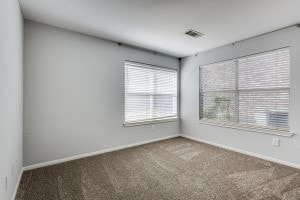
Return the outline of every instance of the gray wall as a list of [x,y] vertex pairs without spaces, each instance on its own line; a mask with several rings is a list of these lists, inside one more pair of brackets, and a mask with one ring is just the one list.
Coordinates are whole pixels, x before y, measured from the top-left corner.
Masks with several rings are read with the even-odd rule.
[[[181,133],[201,139],[227,146],[244,150],[278,159],[296,164],[300,164],[300,125],[299,121],[300,111],[300,37],[300,29],[295,27],[286,30],[262,36],[235,44],[235,46],[229,45],[201,53],[197,56],[192,56],[184,58],[181,63]],[[273,136],[271,135],[227,128],[201,124],[199,124],[199,65],[201,65],[256,53],[283,47],[290,46],[291,54],[291,86],[290,101],[291,105],[290,114],[290,122],[291,130],[298,134],[290,138]],[[280,147],[276,147],[272,146],[272,137],[281,139]]]
[[123,127],[124,115],[124,61],[129,60],[169,67],[178,68],[180,63],[177,59],[149,53],[121,46],[114,43],[49,26],[36,23],[29,21],[25,21],[24,33],[24,166],[104,149],[173,135],[179,133],[179,121],[155,124],[156,131],[152,131],[151,125],[146,125],[130,127]]
[[[23,124],[22,120],[23,106],[23,99],[22,95],[23,85],[23,76],[22,72],[23,60],[23,18],[20,10],[18,0],[8,0],[4,1],[0,1],[0,28],[1,26],[0,35],[0,200],[10,200],[14,190],[22,167],[23,148],[22,143],[22,128]],[[8,177],[8,187],[5,191],[5,177]],[[12,165],[14,165],[14,172],[12,175]]]

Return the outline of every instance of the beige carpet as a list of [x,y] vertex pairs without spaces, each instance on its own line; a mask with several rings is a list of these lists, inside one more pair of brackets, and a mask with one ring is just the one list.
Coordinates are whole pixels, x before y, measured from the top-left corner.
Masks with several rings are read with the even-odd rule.
[[180,199],[185,200],[240,199],[267,200],[284,199],[293,200],[300,199],[300,170],[262,160],[187,139],[180,137],[127,149],[104,154],[24,172],[16,199],[21,200],[51,199],[58,200],[79,200],[124,199],[128,200],[143,199]]

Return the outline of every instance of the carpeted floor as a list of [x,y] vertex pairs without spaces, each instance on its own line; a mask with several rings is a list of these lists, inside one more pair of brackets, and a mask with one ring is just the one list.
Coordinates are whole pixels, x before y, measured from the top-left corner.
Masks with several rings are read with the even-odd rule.
[[24,172],[18,191],[16,200],[32,200],[43,199],[66,200],[79,200],[124,199],[129,200],[142,199],[153,200],[160,199],[205,200],[220,199],[224,200],[231,199],[273,200],[277,199],[300,200],[300,170],[262,160],[187,139],[179,137],[176,138],[109,153]]

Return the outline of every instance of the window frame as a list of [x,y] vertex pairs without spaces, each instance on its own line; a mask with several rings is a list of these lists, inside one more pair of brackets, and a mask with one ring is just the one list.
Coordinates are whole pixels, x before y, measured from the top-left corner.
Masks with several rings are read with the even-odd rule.
[[[199,103],[198,101],[199,109],[199,123],[202,124],[221,127],[248,131],[253,132],[268,134],[288,137],[292,137],[295,133],[291,131],[290,121],[291,101],[291,93],[290,95],[291,87],[291,70],[290,70],[289,69],[290,81],[289,88],[285,88],[283,89],[288,89],[289,93],[289,116],[288,114],[289,129],[287,130],[273,129],[266,126],[266,127],[247,124],[243,124],[239,123],[239,119],[238,115],[235,115],[235,121],[233,122],[225,122],[210,120],[205,120],[201,119],[201,114],[203,114],[204,113],[200,110],[204,108],[202,107],[201,106],[201,99],[204,93],[206,92],[201,92],[201,68],[205,66],[215,64],[233,61],[235,63],[236,71],[236,85],[235,90],[231,90],[235,95],[235,113],[240,112],[238,111],[239,105],[239,99],[238,99],[240,91],[243,91],[243,89],[239,90],[238,87],[238,60],[241,59],[257,55],[261,55],[270,52],[277,51],[285,49],[289,49],[289,56],[291,61],[291,54],[289,46],[279,48],[265,51],[247,55],[219,61],[201,65],[199,67]],[[290,63],[289,68],[291,69],[291,62]],[[265,90],[269,91],[272,89],[267,89]]]
[[[129,60],[125,60],[124,65],[124,92],[124,115],[123,126],[126,127],[143,125],[159,123],[177,121],[178,119],[179,113],[179,76],[178,72],[179,70],[175,68],[161,66],[150,64],[139,62]],[[169,70],[175,71],[176,75],[176,115],[168,117],[163,117],[153,118],[142,120],[138,120],[130,122],[126,121],[126,96],[125,98],[126,92],[126,78],[125,80],[126,72],[126,65],[127,63],[136,65],[142,67],[140,68],[156,69],[161,68],[161,70],[171,71]],[[150,93],[149,96],[153,98],[154,95]],[[151,109],[150,112],[154,112]],[[152,107],[153,105],[154,104],[150,105]]]

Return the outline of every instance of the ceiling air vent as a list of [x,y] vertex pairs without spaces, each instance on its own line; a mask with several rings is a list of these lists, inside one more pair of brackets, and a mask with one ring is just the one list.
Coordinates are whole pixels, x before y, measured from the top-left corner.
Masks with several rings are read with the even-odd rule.
[[186,30],[185,34],[192,37],[197,38],[202,36],[205,35],[197,31],[191,29],[187,31]]

